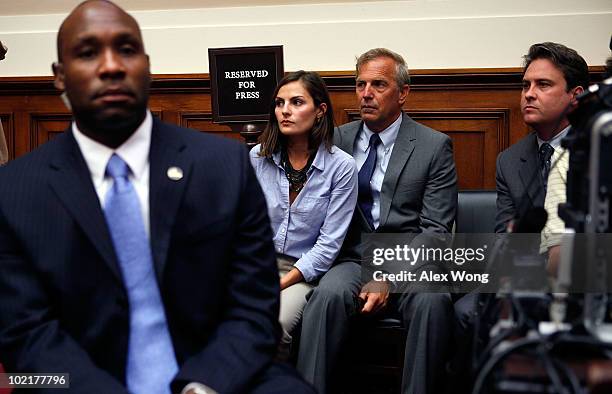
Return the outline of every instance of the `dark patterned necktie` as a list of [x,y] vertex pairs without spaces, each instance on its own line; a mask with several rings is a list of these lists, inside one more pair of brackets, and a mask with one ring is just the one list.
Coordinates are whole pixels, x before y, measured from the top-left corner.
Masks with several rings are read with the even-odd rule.
[[370,137],[369,146],[369,153],[358,174],[358,203],[371,227],[374,228],[373,220],[371,212],[373,203],[373,201],[370,183],[376,165],[377,153],[377,147],[381,142],[379,135],[375,133]]
[[548,143],[543,143],[539,150],[540,168],[542,179],[542,181],[545,193],[547,192],[547,188],[548,176],[550,172],[551,166],[551,158],[554,152],[554,148]]

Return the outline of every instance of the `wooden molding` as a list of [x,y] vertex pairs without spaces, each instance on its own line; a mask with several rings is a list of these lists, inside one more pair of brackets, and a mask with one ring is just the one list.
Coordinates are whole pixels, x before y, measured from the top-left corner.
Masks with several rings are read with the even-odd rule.
[[509,147],[510,135],[510,108],[478,108],[470,109],[462,108],[460,109],[419,110],[407,110],[407,113],[414,119],[419,121],[425,119],[429,120],[444,119],[492,119],[500,124],[496,131],[496,138],[498,142],[496,149],[500,152]]
[[[495,162],[499,152],[521,139],[529,131],[522,118],[519,104],[522,81],[522,68],[501,68],[492,69],[413,70],[410,100],[404,110],[417,121],[449,135],[453,142],[455,161],[459,179],[459,187],[466,189],[491,189],[495,187]],[[72,116],[59,98],[59,92],[53,87],[53,77],[0,77],[0,118],[4,124],[11,159],[22,156],[66,129]],[[242,141],[252,146],[266,122],[244,127],[243,123],[217,124],[212,121],[211,110],[210,83],[208,74],[152,75],[149,106],[154,114],[167,122]],[[325,71],[320,73],[328,86],[334,110],[334,118],[337,125],[359,118],[354,88],[355,80],[354,71]],[[590,67],[592,82],[602,80],[604,67]]]
[[14,115],[11,111],[11,113],[0,113],[0,120],[4,134],[8,150],[8,159],[10,160],[15,158],[15,131],[13,119],[14,119]]
[[[156,75],[152,77],[150,93],[173,93],[177,94],[188,93],[199,93],[210,94],[210,81],[207,74],[183,74],[181,75]],[[0,95],[59,95],[60,93],[55,87],[53,83],[53,77],[0,77]]]
[[[515,89],[521,87],[522,79],[522,68],[475,68],[473,69],[439,69],[415,70],[411,71],[411,90],[436,90],[443,89],[447,90],[464,89]],[[172,93],[176,94],[191,93],[210,94],[210,83],[209,74],[201,73],[199,74],[157,74],[152,76],[151,89],[152,94]],[[59,93],[53,84],[53,77],[49,76],[39,77],[0,77],[0,95],[41,95],[45,94],[58,95]],[[352,91],[354,86],[355,71],[319,71],[330,91]],[[602,80],[605,68],[601,66],[591,66],[590,71],[591,81],[595,83]]]
[[31,114],[30,123],[30,129],[29,150],[33,150],[42,144],[48,141],[56,135],[64,132],[70,123],[72,118],[71,114],[59,113],[38,113],[34,114]]

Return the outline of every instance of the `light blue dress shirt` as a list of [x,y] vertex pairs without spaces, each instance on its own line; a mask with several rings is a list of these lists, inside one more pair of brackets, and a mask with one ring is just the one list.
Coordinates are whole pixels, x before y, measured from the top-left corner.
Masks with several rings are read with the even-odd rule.
[[321,144],[307,173],[307,181],[293,203],[289,204],[289,183],[281,164],[280,151],[270,159],[259,156],[261,145],[255,146],[250,153],[250,159],[265,195],[273,233],[276,252],[296,258],[295,267],[299,269],[306,282],[311,282],[327,272],[338,254],[347,231],[354,211],[357,199],[357,171],[353,157],[334,146],[330,152]]
[[[382,142],[377,148],[377,158],[375,167],[370,182],[372,193],[373,201],[371,214],[373,219],[374,228],[378,228],[380,221],[380,195],[385,174],[402,121],[402,114],[389,126],[378,134]],[[358,136],[355,140],[353,154],[358,169],[361,169],[369,153],[369,141],[373,133],[364,122],[363,126]]]

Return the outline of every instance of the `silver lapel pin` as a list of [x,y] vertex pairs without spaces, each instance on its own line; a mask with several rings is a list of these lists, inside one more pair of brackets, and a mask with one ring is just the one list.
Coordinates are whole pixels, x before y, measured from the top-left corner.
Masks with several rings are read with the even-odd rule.
[[183,171],[181,168],[174,166],[168,168],[167,173],[168,178],[172,180],[177,181],[183,178]]

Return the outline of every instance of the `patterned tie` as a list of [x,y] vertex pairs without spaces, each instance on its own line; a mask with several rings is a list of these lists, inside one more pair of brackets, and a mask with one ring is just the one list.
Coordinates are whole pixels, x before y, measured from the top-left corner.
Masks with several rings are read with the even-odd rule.
[[126,371],[128,391],[135,394],[170,393],[170,383],[178,371],[177,364],[167,325],[164,309],[154,271],[151,251],[141,214],[139,199],[133,186],[128,177],[130,171],[126,163],[118,156],[113,154],[108,163],[105,174],[113,178],[113,187],[107,192],[104,212],[118,259],[128,297],[130,312],[130,323],[129,344]]
[[544,187],[544,191],[546,194],[547,190],[548,176],[550,171],[551,165],[551,158],[554,152],[554,148],[548,143],[543,143],[540,148],[539,151],[540,167],[542,179],[542,183]]
[[358,202],[368,222],[373,229],[374,227],[373,220],[371,212],[373,203],[372,193],[370,186],[370,181],[376,165],[377,157],[377,146],[382,142],[378,134],[374,133],[370,138],[369,145],[369,153],[358,174]]

